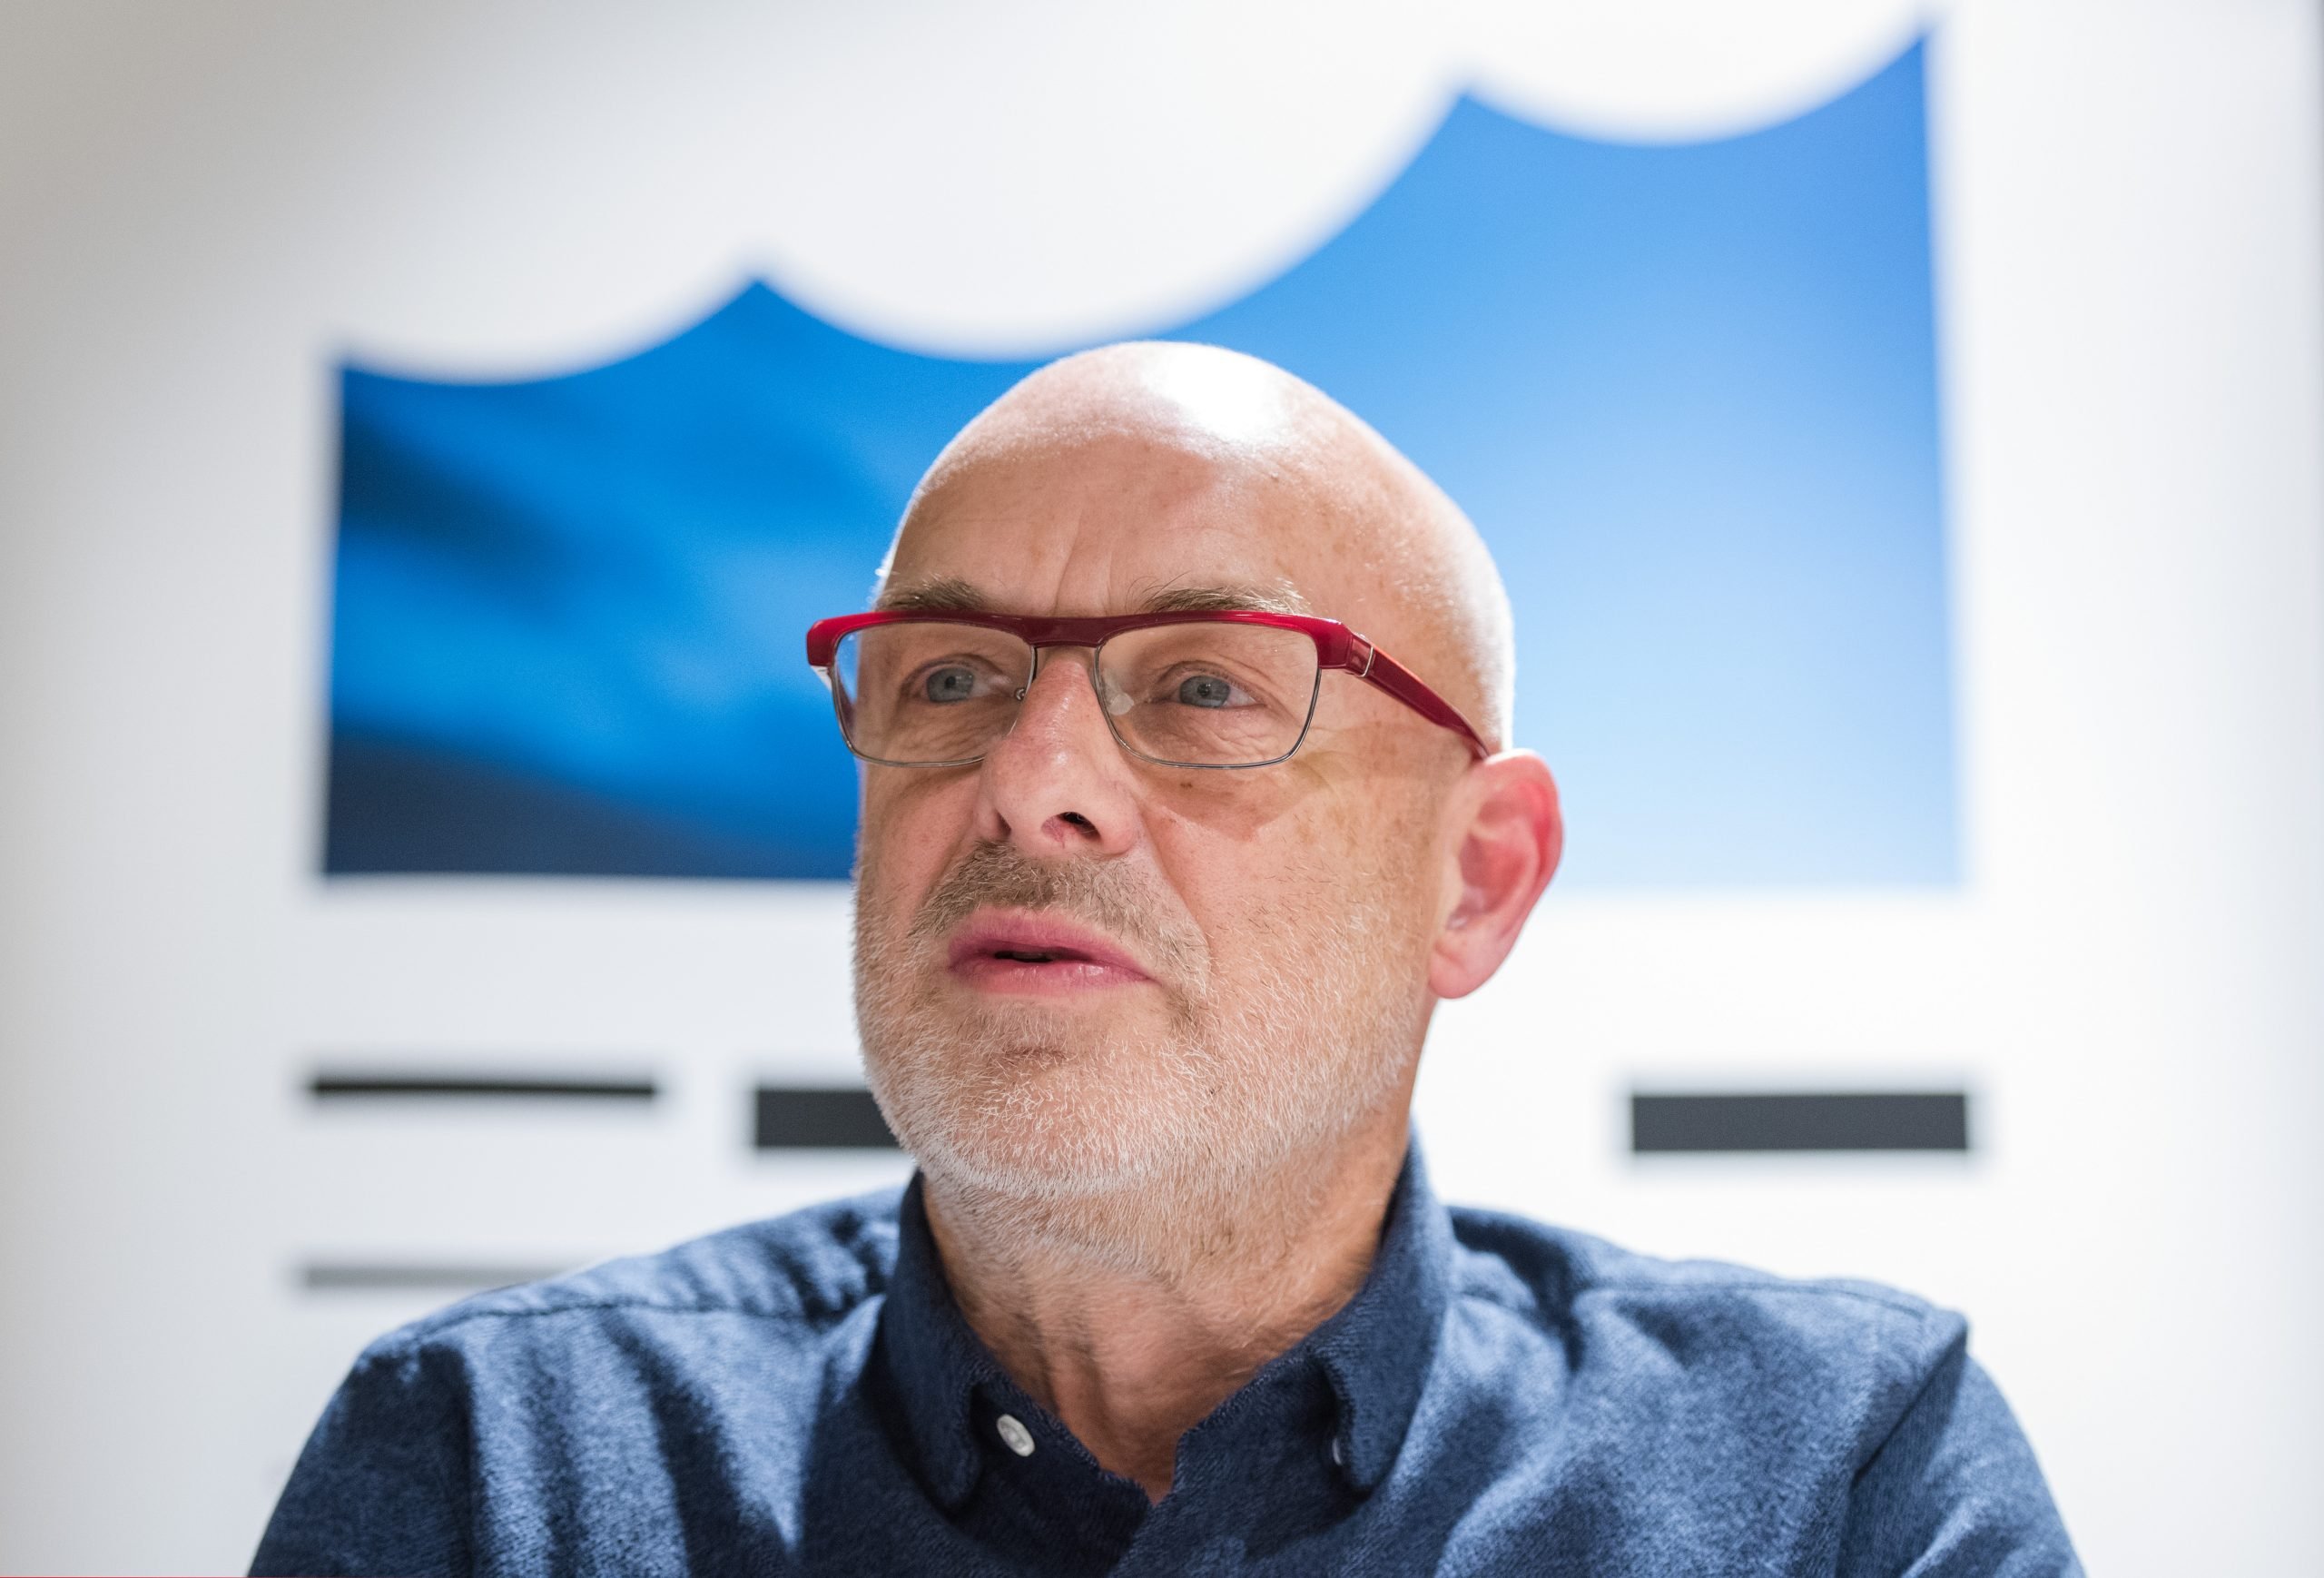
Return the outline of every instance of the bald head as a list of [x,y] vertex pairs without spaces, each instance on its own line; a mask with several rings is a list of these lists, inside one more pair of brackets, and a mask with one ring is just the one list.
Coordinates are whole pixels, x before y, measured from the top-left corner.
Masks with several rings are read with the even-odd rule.
[[[1137,341],[1063,358],[1027,377],[968,425],[941,453],[916,490],[882,573],[883,602],[915,595],[915,538],[927,520],[953,512],[982,486],[1049,487],[1063,495],[1060,528],[1069,528],[1137,495],[1150,503],[1157,530],[1193,496],[1203,498],[1212,519],[1228,522],[1249,600],[1335,616],[1375,640],[1436,688],[1496,747],[1507,745],[1514,670],[1511,607],[1496,568],[1472,525],[1443,490],[1361,419],[1311,385],[1265,361],[1213,346]],[[1216,584],[1220,573],[1188,535],[1187,560],[1164,576],[1147,567],[1142,599]]]

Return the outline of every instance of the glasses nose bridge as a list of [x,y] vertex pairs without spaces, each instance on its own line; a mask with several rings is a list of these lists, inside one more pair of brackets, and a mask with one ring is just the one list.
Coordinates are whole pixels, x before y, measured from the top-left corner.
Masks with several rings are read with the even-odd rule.
[[1024,684],[1016,693],[1016,705],[1004,734],[1013,734],[1022,718],[1032,687],[1039,680],[1046,653],[1054,648],[1085,647],[1089,655],[1084,666],[1091,694],[1117,745],[1124,745],[1110,708],[1107,707],[1107,688],[1098,675],[1098,652],[1108,637],[1101,636],[1098,640],[1057,638],[1036,641],[1024,639],[1032,656]]
[[1097,684],[1097,650],[1104,644],[1103,636],[1097,641],[1058,638],[1039,640],[1024,639],[1031,654],[1025,683],[1017,698],[1021,703],[1029,693],[1030,687],[1039,678],[1046,654],[1052,649],[1063,647],[1083,647],[1088,650],[1089,657],[1087,667],[1094,689]]

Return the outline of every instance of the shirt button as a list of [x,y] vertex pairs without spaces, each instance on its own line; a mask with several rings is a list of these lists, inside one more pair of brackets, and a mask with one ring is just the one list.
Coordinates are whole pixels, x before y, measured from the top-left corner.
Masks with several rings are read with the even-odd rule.
[[1001,1440],[1012,1453],[1020,1457],[1029,1457],[1035,1450],[1035,1440],[1026,1426],[1013,1415],[1004,1413],[996,1419],[996,1429]]
[[1330,1455],[1334,1466],[1344,1466],[1344,1450],[1340,1440],[1335,1436],[1330,1441]]

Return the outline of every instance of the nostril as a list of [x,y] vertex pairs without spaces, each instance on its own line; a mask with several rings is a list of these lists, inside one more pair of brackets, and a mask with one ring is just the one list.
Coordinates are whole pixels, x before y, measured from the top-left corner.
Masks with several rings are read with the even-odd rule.
[[1085,816],[1078,813],[1064,813],[1059,814],[1059,819],[1079,828],[1086,832],[1096,833],[1095,825]]

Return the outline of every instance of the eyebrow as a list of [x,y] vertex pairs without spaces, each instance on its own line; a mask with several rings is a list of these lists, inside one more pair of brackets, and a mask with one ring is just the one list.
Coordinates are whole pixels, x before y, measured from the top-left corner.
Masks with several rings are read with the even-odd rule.
[[891,585],[882,589],[873,605],[875,612],[990,612],[989,601],[970,583],[958,577],[940,577],[900,587]]
[[1234,586],[1209,586],[1174,587],[1148,597],[1141,607],[1144,612],[1256,612],[1313,615],[1312,605],[1286,580],[1270,587]]
[[[1258,612],[1312,615],[1314,607],[1288,581],[1267,587],[1226,585],[1171,587],[1146,597],[1137,611],[1151,613]],[[873,604],[876,612],[962,613],[991,611],[991,600],[968,581],[952,576],[883,589]]]

